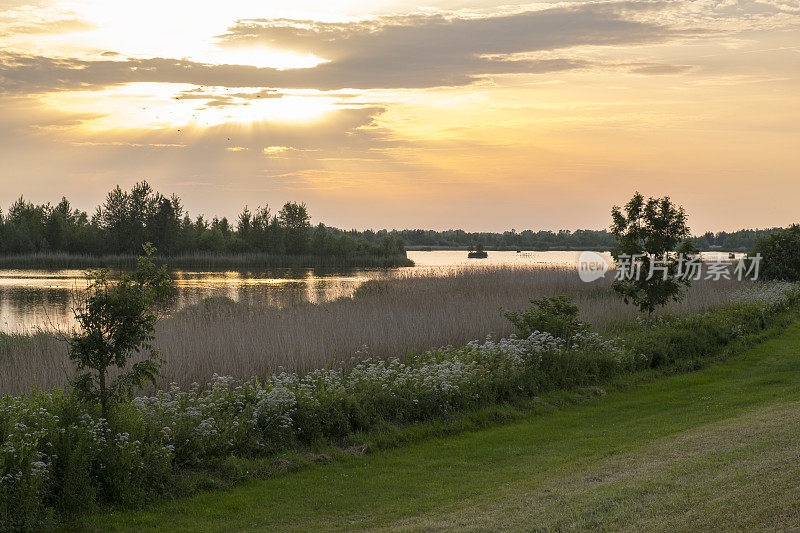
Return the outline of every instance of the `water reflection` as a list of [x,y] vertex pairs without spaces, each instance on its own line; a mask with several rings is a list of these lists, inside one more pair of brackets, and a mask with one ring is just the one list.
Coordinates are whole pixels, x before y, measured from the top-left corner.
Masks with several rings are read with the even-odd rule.
[[[171,306],[174,310],[201,302],[207,298],[225,298],[250,304],[265,304],[280,308],[304,302],[320,303],[352,294],[359,284],[369,277],[374,277],[377,271],[321,272],[310,269],[296,270],[283,270],[262,272],[244,271],[209,272],[189,271],[173,271],[177,291]],[[87,285],[81,270],[0,270],[0,326],[5,333],[33,331],[38,328],[51,329],[67,329],[75,324],[72,311],[76,294]],[[111,271],[111,279],[120,273]]]
[[[518,253],[514,252],[490,252],[487,259],[467,259],[465,251],[409,251],[408,256],[417,263],[415,267],[386,270],[368,270],[328,271],[309,269],[280,269],[265,271],[173,271],[177,292],[172,308],[178,309],[201,302],[204,298],[225,298],[250,304],[267,304],[274,307],[282,308],[304,302],[320,303],[338,298],[351,296],[357,287],[367,279],[390,276],[399,271],[414,274],[434,274],[456,268],[505,265],[532,266],[554,265],[575,266],[580,252],[558,251]],[[40,328],[67,329],[74,324],[72,310],[75,292],[87,286],[83,271],[76,269],[58,270],[0,270],[0,328],[7,333],[31,331]],[[705,254],[705,260],[727,259],[727,253]]]

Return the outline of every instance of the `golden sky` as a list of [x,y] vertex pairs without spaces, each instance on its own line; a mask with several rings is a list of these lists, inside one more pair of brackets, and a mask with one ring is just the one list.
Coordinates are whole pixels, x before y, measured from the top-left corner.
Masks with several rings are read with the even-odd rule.
[[191,213],[234,217],[244,204],[278,206],[287,200],[306,201],[314,220],[345,228],[460,228],[475,230],[603,228],[608,224],[610,205],[624,203],[636,189],[647,195],[669,195],[687,208],[693,231],[785,225],[800,219],[800,0],[703,0],[530,3],[432,1],[424,7],[404,1],[227,1],[222,2],[81,0],[63,1],[0,0],[0,204],[5,208],[21,194],[36,202],[56,201],[63,195],[87,211],[99,203],[110,188],[146,179],[163,193],[178,193]]

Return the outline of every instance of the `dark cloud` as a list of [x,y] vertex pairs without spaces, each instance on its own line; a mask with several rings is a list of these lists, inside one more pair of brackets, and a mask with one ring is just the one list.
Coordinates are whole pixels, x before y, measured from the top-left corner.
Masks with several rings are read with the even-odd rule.
[[263,46],[314,54],[329,61],[311,70],[314,79],[318,79],[329,88],[401,88],[464,85],[473,82],[481,75],[511,73],[539,73],[588,67],[589,63],[580,60],[531,58],[513,61],[503,60],[503,56],[565,49],[585,45],[601,46],[653,43],[696,33],[635,20],[635,13],[664,9],[667,4],[659,2],[611,2],[562,7],[482,18],[449,17],[441,14],[379,17],[374,19],[343,23],[321,23],[309,20],[242,20],[219,39],[222,46]]
[[676,35],[674,30],[654,24],[633,20],[633,14],[663,9],[668,5],[661,2],[607,2],[576,5],[479,18],[461,18],[441,14],[429,15],[387,16],[353,22],[324,23],[311,20],[255,19],[241,21],[219,38],[222,45],[260,44],[290,50],[316,54],[329,60],[338,61],[348,58],[375,56],[400,60],[471,56],[486,54],[507,54],[527,51],[556,49],[588,44],[595,45],[630,44],[658,41]]
[[213,65],[184,60],[157,58],[148,59],[102,60],[58,59],[39,56],[25,56],[13,54],[0,54],[0,91],[26,93],[65,90],[95,89],[132,82],[153,82],[186,83],[203,86],[304,88],[330,90],[345,88],[421,88],[425,87],[465,85],[475,81],[477,74],[508,73],[539,73],[581,68],[588,64],[583,61],[563,59],[521,60],[516,61],[485,59],[475,60],[482,65],[474,74],[429,66],[426,72],[411,73],[406,70],[385,67],[382,73],[352,65],[344,66],[324,65],[309,69],[295,69],[283,70],[242,65]]
[[[536,58],[535,53],[587,45],[624,45],[660,42],[694,33],[633,19],[636,12],[662,9],[665,4],[657,2],[613,2],[562,7],[482,18],[463,18],[440,15],[419,15],[384,17],[348,23],[324,23],[278,19],[241,21],[219,40],[222,46],[266,46],[316,54],[328,61],[312,68],[282,70],[241,65],[215,65],[183,60],[161,58],[94,61],[13,55],[0,56],[0,80],[6,92],[28,92],[102,87],[131,82],[166,82],[189,83],[202,86],[307,88],[322,90],[388,88],[419,88],[467,85],[486,75],[514,73],[541,73],[585,68],[592,65],[586,61],[567,58]],[[525,59],[511,58],[522,53],[530,54]]]
[[271,86],[270,79],[279,70],[237,65],[212,65],[189,61],[163,58],[111,60],[87,60],[67,58],[52,58],[40,56],[28,56],[0,53],[0,78],[2,89],[8,92],[29,92],[62,90],[93,89],[133,82],[163,82],[186,83],[204,86],[257,87]]

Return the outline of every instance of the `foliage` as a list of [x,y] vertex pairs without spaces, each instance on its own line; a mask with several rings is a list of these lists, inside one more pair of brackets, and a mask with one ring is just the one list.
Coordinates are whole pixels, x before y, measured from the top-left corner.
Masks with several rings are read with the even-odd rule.
[[731,303],[709,311],[681,316],[666,316],[658,318],[649,330],[632,327],[622,333],[627,348],[633,353],[646,355],[650,366],[654,368],[677,364],[693,370],[718,351],[721,346],[726,346],[738,339],[765,329],[776,320],[776,316],[797,304],[798,294],[791,284],[758,284],[752,288],[742,291]]
[[307,255],[313,257],[361,257],[406,258],[403,240],[384,231],[345,231],[321,225],[312,230],[308,210],[304,204],[288,202],[273,216],[268,205],[252,211],[246,206],[233,224],[226,218],[189,217],[178,196],[165,197],[144,181],[134,185],[129,192],[117,187],[108,193],[103,203],[91,217],[85,212],[73,208],[64,197],[58,205],[35,205],[21,198],[12,205],[5,217],[0,217],[0,254],[63,253],[97,256],[108,255],[137,254],[145,242],[152,242],[166,257],[196,253],[215,254]]
[[[75,310],[75,317],[81,331],[74,331],[69,340],[69,356],[76,366],[77,373],[73,383],[76,392],[85,399],[100,402],[102,418],[107,419],[109,405],[126,397],[135,388],[148,381],[154,384],[161,364],[160,355],[152,344],[156,318],[155,307],[168,297],[173,287],[165,266],[157,268],[150,258],[156,249],[147,243],[144,247],[145,256],[139,258],[136,272],[123,274],[114,285],[109,281],[107,271],[102,269],[86,273],[89,284],[81,301]],[[131,358],[139,353],[145,357],[129,366]]]
[[758,239],[750,255],[760,254],[761,258],[760,269],[760,276],[764,279],[771,280],[800,281],[800,225],[794,225]]
[[[624,207],[624,213],[616,206],[612,208],[612,222],[611,231],[616,241],[611,253],[618,265],[626,259],[630,265],[632,261],[641,260],[637,273],[617,279],[612,285],[613,290],[624,298],[625,303],[631,303],[647,314],[649,323],[655,309],[671,301],[679,301],[682,296],[682,285],[689,285],[689,278],[677,276],[680,263],[674,252],[685,255],[697,251],[691,241],[685,241],[690,235],[683,208],[674,205],[668,197],[645,199],[638,191]],[[652,275],[656,268],[663,269]]]
[[305,253],[309,242],[310,219],[305,204],[301,204],[289,202],[283,206],[278,215],[278,219],[285,232],[285,244],[287,253],[297,255]]
[[548,332],[561,339],[569,340],[579,333],[586,330],[586,326],[578,321],[579,310],[567,296],[556,296],[530,300],[531,306],[523,312],[513,311],[502,312],[504,316],[516,327],[519,337],[526,338],[535,333],[542,332]]

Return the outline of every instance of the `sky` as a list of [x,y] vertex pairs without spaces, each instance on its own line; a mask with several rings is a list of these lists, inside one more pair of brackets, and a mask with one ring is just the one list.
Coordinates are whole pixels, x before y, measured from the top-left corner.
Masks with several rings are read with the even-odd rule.
[[602,228],[609,224],[611,205],[624,204],[637,189],[647,196],[668,196],[686,208],[693,232],[787,225],[800,219],[800,0],[700,0],[525,3],[436,0],[421,5],[398,0],[349,1],[239,1],[0,0],[0,204],[4,209],[20,195],[36,203],[56,202],[64,195],[79,208],[91,211],[116,184],[126,188],[143,179],[165,194],[177,193],[191,214],[234,218],[244,205],[278,207],[288,200],[306,202],[314,221],[342,228],[459,228],[475,231]]

